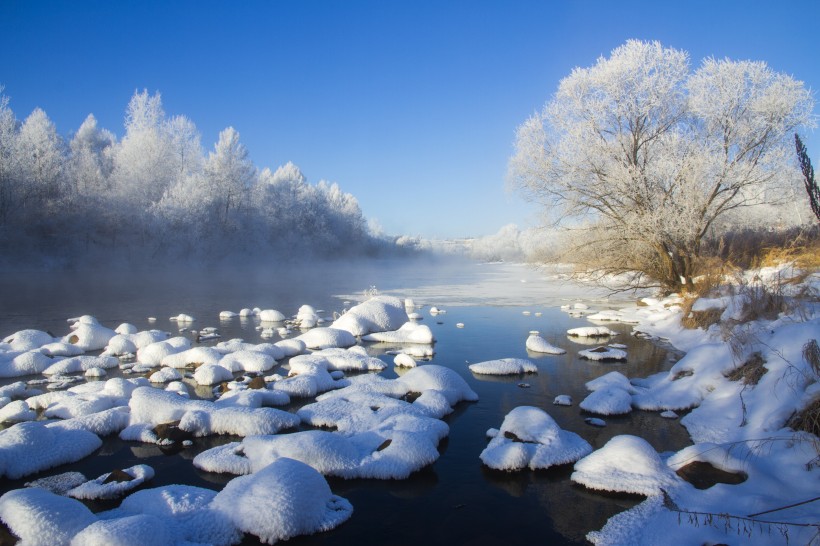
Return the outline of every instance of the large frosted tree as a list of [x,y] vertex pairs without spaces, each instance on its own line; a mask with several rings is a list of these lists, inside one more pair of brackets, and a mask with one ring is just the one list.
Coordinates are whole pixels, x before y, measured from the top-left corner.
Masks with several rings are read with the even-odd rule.
[[517,129],[516,151],[509,164],[512,183],[530,198],[544,205],[557,221],[584,231],[578,236],[602,273],[639,272],[638,282],[676,289],[691,285],[703,241],[724,214],[760,202],[785,180],[782,174],[793,168],[789,138],[795,127],[808,123],[814,102],[801,82],[772,70],[761,62],[706,59],[698,70],[691,72],[687,53],[648,42],[631,40],[589,68],[577,68],[560,82],[557,92],[545,106]]

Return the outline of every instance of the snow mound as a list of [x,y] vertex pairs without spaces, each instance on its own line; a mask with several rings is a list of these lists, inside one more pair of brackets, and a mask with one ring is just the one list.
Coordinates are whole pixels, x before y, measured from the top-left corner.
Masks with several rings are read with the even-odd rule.
[[398,353],[394,358],[394,363],[397,367],[406,368],[413,368],[417,366],[416,360],[411,356],[405,353]]
[[599,415],[622,415],[632,412],[632,397],[627,391],[617,386],[607,386],[599,388],[586,397],[579,405],[582,410]]
[[96,521],[97,517],[84,505],[79,501],[61,496],[41,488],[34,487],[9,491],[0,498],[0,518],[14,534],[21,538],[20,545],[33,546],[68,546],[75,535]]
[[623,350],[611,347],[600,346],[593,349],[583,350],[578,353],[584,359],[596,361],[622,361],[627,359],[627,353]]
[[381,371],[388,366],[381,360],[374,357],[370,357],[362,347],[358,346],[354,346],[347,350],[340,348],[330,348],[315,352],[309,355],[302,355],[291,358],[289,365],[292,371],[300,369],[304,363],[310,361],[319,362],[326,361],[328,371]]
[[356,340],[353,334],[347,330],[339,328],[335,327],[321,327],[312,329],[296,338],[304,343],[307,348],[312,349],[345,348],[356,344]]
[[136,465],[122,470],[132,478],[130,480],[105,482],[112,473],[106,473],[95,479],[86,482],[68,491],[66,495],[78,499],[111,499],[119,497],[125,493],[141,485],[146,481],[154,478],[154,472],[153,468],[147,465]]
[[525,344],[526,349],[533,352],[556,355],[565,354],[566,350],[562,349],[551,344],[538,334],[532,332],[528,337]]
[[43,331],[32,329],[24,329],[16,332],[4,338],[2,342],[8,344],[12,351],[21,352],[25,352],[37,349],[45,345],[53,343],[56,339],[48,333]]
[[49,427],[39,422],[25,422],[0,431],[0,476],[6,475],[11,480],[63,464],[79,460],[89,455],[103,443],[98,436],[85,430],[71,430]]
[[167,355],[160,360],[160,365],[175,368],[195,367],[205,364],[217,364],[224,355],[218,351],[211,347],[206,347],[198,346],[176,353]]
[[258,316],[261,322],[284,322],[287,318],[285,315],[277,310],[271,309],[266,309],[259,312]]
[[537,367],[530,361],[526,359],[514,358],[505,358],[472,364],[468,366],[471,372],[478,374],[489,375],[511,375],[529,373],[537,373]]
[[571,480],[591,489],[647,495],[658,495],[662,490],[679,484],[681,480],[661,459],[655,450],[642,438],[629,435],[614,436],[600,449],[580,460],[575,465]]
[[211,506],[231,520],[239,530],[259,537],[262,542],[271,543],[296,536],[330,530],[344,522],[352,515],[353,507],[347,500],[332,493],[325,479],[316,470],[305,464],[291,459],[283,458],[277,460],[255,474],[238,477],[229,482],[213,499]]
[[263,352],[252,350],[240,350],[224,355],[219,362],[219,365],[233,372],[241,371],[250,372],[264,372],[269,370],[276,365],[276,361],[274,357],[269,354]]
[[394,343],[407,343],[430,344],[435,343],[435,338],[431,330],[428,326],[408,321],[395,331],[376,332],[362,336],[362,339],[366,341],[372,341]]
[[41,373],[55,361],[38,350],[31,350],[24,352],[19,352],[13,351],[6,353],[0,353],[0,378],[16,377]]
[[62,341],[76,346],[87,352],[104,349],[107,345],[110,339],[117,335],[115,331],[105,327],[97,323],[89,323],[81,322],[73,332],[65,336]]
[[118,508],[99,514],[101,518],[115,521],[121,518],[140,515],[146,515],[154,517],[168,525],[172,525],[181,539],[196,544],[237,544],[241,539],[241,534],[224,514],[213,509],[210,504],[217,493],[208,489],[184,485],[170,485],[157,488],[138,491],[125,498]]
[[498,470],[519,470],[527,467],[533,470],[548,468],[555,465],[571,463],[592,452],[592,446],[575,433],[561,429],[547,413],[537,407],[521,406],[514,409],[505,418],[499,431],[492,431],[493,438],[480,455],[482,462],[489,467]]
[[216,364],[205,364],[198,367],[194,373],[194,379],[198,385],[203,385],[207,386],[219,384],[224,381],[229,381],[233,379],[233,373],[226,368]]
[[617,333],[603,326],[588,326],[584,327],[580,327],[567,330],[567,335],[574,337],[604,337],[617,335]]
[[166,383],[174,381],[178,381],[182,379],[182,376],[179,371],[174,368],[168,367],[162,367],[160,370],[150,375],[149,380],[152,383]]
[[179,336],[162,341],[158,341],[137,349],[137,361],[145,365],[153,367],[160,366],[163,359],[169,355],[181,352],[190,348],[192,342],[187,338]]
[[[193,433],[196,437],[214,434],[233,434],[244,436],[255,434],[273,434],[280,430],[297,426],[300,420],[296,415],[272,408],[248,408],[217,405],[213,402],[201,400],[190,400],[173,392],[164,391],[148,387],[143,387],[135,390],[129,403],[131,410],[131,419],[129,428],[142,425],[154,425],[179,421],[179,429]],[[134,430],[125,429],[124,434],[130,438]]]
[[373,297],[366,301],[353,307],[331,324],[332,328],[346,330],[355,336],[361,336],[377,332],[385,332],[397,330],[409,320],[403,302],[399,298],[381,295]]
[[35,420],[37,417],[37,413],[31,409],[25,401],[19,400],[8,403],[2,407],[0,407],[0,423],[7,423],[12,424]]

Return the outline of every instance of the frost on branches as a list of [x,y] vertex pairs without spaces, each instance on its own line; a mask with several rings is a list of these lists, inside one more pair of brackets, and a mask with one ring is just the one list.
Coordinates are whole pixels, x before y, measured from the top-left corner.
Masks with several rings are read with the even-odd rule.
[[560,82],[557,92],[545,106],[517,129],[516,153],[510,161],[511,181],[528,197],[544,205],[558,219],[583,228],[582,244],[606,274],[638,270],[643,280],[674,289],[690,284],[704,239],[721,231],[723,221],[738,209],[789,197],[795,168],[789,135],[798,127],[809,124],[814,101],[802,82],[775,72],[762,62],[707,59],[693,72],[686,52],[662,47],[660,43],[631,40],[589,68],[577,68]]

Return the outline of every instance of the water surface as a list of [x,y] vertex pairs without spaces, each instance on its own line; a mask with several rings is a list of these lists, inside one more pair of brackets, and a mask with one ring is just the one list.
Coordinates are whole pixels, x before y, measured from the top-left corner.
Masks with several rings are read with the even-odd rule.
[[[68,332],[67,318],[90,313],[110,328],[127,321],[142,329],[159,328],[177,334],[177,325],[167,319],[182,312],[197,317],[193,327],[218,326],[225,340],[236,336],[255,343],[262,342],[254,320],[219,321],[218,312],[246,307],[275,308],[290,316],[303,304],[311,304],[329,316],[363,299],[368,291],[413,298],[437,339],[432,363],[455,369],[479,395],[479,402],[459,404],[446,419],[451,433],[440,445],[440,460],[404,481],[328,479],[333,492],[347,498],[355,506],[352,519],[330,532],[290,540],[292,544],[344,543],[413,545],[424,544],[582,544],[586,533],[600,528],[608,517],[636,504],[642,497],[600,494],[571,483],[571,464],[543,471],[499,472],[484,467],[478,457],[488,442],[486,430],[500,426],[506,413],[519,405],[543,407],[564,428],[578,433],[597,449],[618,433],[644,436],[658,451],[677,450],[691,442],[680,424],[646,411],[621,417],[608,417],[604,429],[587,425],[578,404],[587,394],[584,383],[614,369],[630,377],[642,377],[668,368],[677,356],[666,347],[631,336],[628,325],[609,325],[621,334],[613,340],[628,346],[629,359],[625,363],[601,364],[578,359],[577,351],[590,347],[567,338],[565,330],[590,323],[559,310],[561,304],[584,300],[597,309],[622,305],[635,299],[607,300],[603,291],[564,282],[560,271],[501,264],[387,262],[354,264],[316,264],[298,270],[286,267],[159,272],[77,273],[44,273],[0,276],[0,337],[24,328],[39,328],[61,336]],[[198,439],[192,447],[181,451],[109,438],[97,454],[87,459],[0,485],[0,493],[36,478],[77,469],[91,479],[111,470],[139,464],[151,465],[157,474],[148,486],[184,483],[218,490],[234,476],[200,472],[190,462],[198,452],[238,438],[220,436]],[[471,363],[505,357],[531,358],[539,373],[509,377],[474,376],[466,367]],[[539,330],[548,341],[569,351],[563,356],[528,354],[524,344],[530,330]],[[382,375],[397,377],[386,347],[367,343],[368,351],[390,364]],[[559,394],[571,394],[575,403],[570,407],[553,406],[552,401]],[[209,397],[209,389],[190,387],[193,395]],[[96,511],[117,505],[110,503],[91,503]],[[435,304],[447,313],[433,316],[428,310]],[[243,544],[259,543],[249,535]]]

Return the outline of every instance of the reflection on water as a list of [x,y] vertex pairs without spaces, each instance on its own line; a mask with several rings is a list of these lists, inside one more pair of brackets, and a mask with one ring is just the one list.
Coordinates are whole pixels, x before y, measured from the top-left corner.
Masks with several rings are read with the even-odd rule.
[[[593,343],[615,342],[626,345],[629,358],[626,362],[600,363],[579,359],[577,352],[587,347],[583,339],[566,337],[567,329],[590,324],[557,309],[562,304],[582,297],[596,308],[604,308],[601,294],[582,287],[560,284],[553,273],[506,265],[400,264],[319,265],[301,271],[206,271],[104,276],[39,274],[1,279],[0,337],[24,328],[45,329],[59,335],[68,332],[66,318],[91,313],[111,328],[128,321],[141,329],[158,328],[177,334],[178,326],[166,318],[184,312],[197,318],[192,328],[218,326],[224,340],[240,337],[251,343],[263,342],[255,319],[219,321],[219,311],[256,307],[275,309],[292,316],[303,303],[325,310],[324,317],[364,298],[362,290],[374,285],[383,293],[412,298],[437,340],[430,362],[456,370],[480,396],[476,403],[462,403],[446,418],[451,434],[439,445],[440,460],[403,481],[329,479],[332,490],[354,504],[353,518],[331,532],[292,539],[288,544],[348,543],[405,545],[438,544],[583,544],[586,532],[600,528],[608,517],[634,505],[641,497],[599,494],[571,484],[571,464],[545,471],[500,472],[485,468],[477,457],[487,444],[486,430],[499,427],[507,413],[517,406],[528,405],[544,408],[562,428],[578,433],[597,449],[617,434],[638,434],[660,451],[677,450],[690,443],[680,423],[644,411],[606,419],[606,428],[588,426],[578,405],[588,393],[583,384],[615,369],[629,377],[644,377],[668,368],[675,356],[666,348],[632,336],[630,325],[608,324],[619,335]],[[148,488],[179,482],[219,490],[234,476],[197,471],[190,461],[203,450],[240,439],[233,436],[198,437],[192,446],[177,452],[109,437],[95,456],[45,472],[42,476],[77,470],[92,478],[116,468],[148,463],[157,473]],[[536,364],[539,373],[507,377],[472,375],[468,364],[506,357],[529,358]],[[538,330],[547,341],[568,351],[564,356],[528,353],[524,344],[531,330]],[[362,344],[389,365],[381,374],[392,379],[403,372],[393,365],[392,344]],[[192,396],[211,398],[211,388],[197,387],[187,379]],[[562,393],[573,397],[574,406],[553,406],[552,400]],[[38,475],[0,485],[0,492],[19,487]],[[295,400],[286,409],[292,412],[312,400]],[[446,309],[448,313],[431,316],[431,305]],[[251,536],[242,544],[259,544]],[[280,367],[269,373],[284,373]]]

